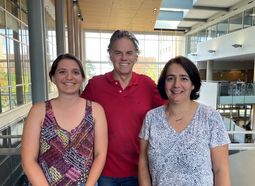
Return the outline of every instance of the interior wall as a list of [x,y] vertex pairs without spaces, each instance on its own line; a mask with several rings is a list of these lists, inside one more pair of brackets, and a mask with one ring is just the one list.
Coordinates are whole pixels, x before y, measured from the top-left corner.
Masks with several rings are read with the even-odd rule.
[[[253,82],[253,65],[254,63],[250,61],[233,61],[235,62],[227,61],[216,61],[214,62],[213,63],[213,81],[228,81],[233,82],[240,81],[249,82],[247,83]],[[206,80],[206,62],[197,62],[197,66],[199,70],[201,77],[202,80]]]
[[[226,59],[231,57],[232,60],[228,62],[238,61],[241,60],[241,61],[245,61],[249,56],[254,56],[255,54],[254,47],[255,49],[255,39],[254,35],[255,31],[255,26],[253,26],[248,28],[237,31],[224,35],[220,37],[216,38],[203,42],[199,43],[197,49],[197,55],[194,60],[195,61],[204,61],[204,62],[208,60],[226,60]],[[240,48],[235,48],[231,46],[234,44],[240,44],[243,46]],[[207,52],[210,50],[215,50],[214,54]],[[252,57],[250,57],[250,59],[255,59]]]
[[253,71],[251,70],[247,71],[243,70],[233,70],[231,71],[214,71],[213,76],[213,80],[216,81],[228,81],[233,82],[238,81],[249,82],[247,83],[253,82]]
[[246,151],[242,151],[242,152],[230,155],[229,160],[230,158],[230,166],[231,178],[232,186],[251,186],[255,184],[255,179],[254,175],[255,171],[255,150],[248,150]]

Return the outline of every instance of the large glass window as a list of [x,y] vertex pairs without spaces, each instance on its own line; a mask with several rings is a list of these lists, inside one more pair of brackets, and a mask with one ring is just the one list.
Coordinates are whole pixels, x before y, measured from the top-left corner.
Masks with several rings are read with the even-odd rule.
[[242,13],[240,13],[236,15],[229,18],[229,32],[237,31],[238,30],[242,29],[243,25],[242,27]]
[[1,35],[0,36],[0,46],[2,50],[0,50],[0,104],[0,113],[5,111],[9,110],[9,101],[8,80],[8,75],[7,58],[7,49],[6,38]]
[[215,25],[213,25],[207,28],[207,40],[209,40],[217,37],[217,26]]
[[[55,14],[54,1],[52,1],[44,7],[45,20],[46,40],[46,57],[47,69],[50,69],[53,61],[57,56],[57,50],[56,52],[57,47],[56,40],[56,35],[55,18]],[[52,83],[48,77],[48,74],[46,74],[46,78],[48,83],[48,92],[50,93],[54,93],[56,92],[56,88],[54,84]]]
[[20,0],[20,4],[21,12],[20,10],[21,15],[21,19],[24,23],[28,24],[27,11],[27,0]]
[[94,75],[103,74],[108,71],[112,70],[112,65],[109,59],[109,55],[107,51],[108,46],[111,35],[111,33],[88,32],[87,32],[85,34],[86,40],[85,38],[86,47],[85,45],[86,50],[85,54],[86,68],[86,78],[87,80],[94,76]]
[[247,28],[251,26],[252,26],[253,22],[252,23],[253,15],[253,9],[248,9],[250,10],[246,10],[244,13],[243,24],[243,28]]
[[6,0],[6,7],[7,11],[16,17],[19,18],[19,9],[18,0]]
[[5,17],[4,10],[3,12],[0,8],[0,34],[5,35],[5,28],[6,26],[5,21]]
[[28,45],[29,43],[29,38],[28,27],[26,25],[22,24],[21,25],[21,31],[20,29],[21,39],[20,37],[21,42]]
[[[139,46],[140,52],[137,64],[134,67],[134,71],[148,75],[157,82],[158,77],[163,65],[171,58],[177,55],[184,55],[183,51],[184,43],[184,36],[175,36],[156,34],[148,34],[134,33],[139,42]],[[85,53],[86,57],[85,61],[86,67],[86,74],[87,80],[94,76],[94,75],[103,74],[106,72],[111,71],[113,67],[108,55],[107,49],[109,42],[112,33],[86,32],[85,33],[85,45],[86,51]]]
[[4,7],[4,0],[0,0],[0,6],[3,7]]
[[202,42],[206,41],[207,37],[207,31],[208,30],[204,29],[198,32],[198,42]]
[[20,43],[16,41],[11,39],[7,39],[8,43],[9,54],[8,56],[9,62],[8,60],[9,72],[9,78],[10,92],[9,92],[11,99],[11,108],[13,108],[17,106],[17,105],[21,105],[24,103],[23,100],[23,96],[22,69],[22,63],[20,54],[21,50],[20,47]]
[[[218,37],[225,35],[225,34],[240,30],[241,29],[250,27],[255,25],[255,15],[254,17],[255,11],[255,7],[249,9],[235,15],[214,25],[208,27],[204,30],[198,31],[192,34],[187,36],[187,43],[186,48],[187,54],[191,54],[196,52],[197,48],[197,43],[209,40]],[[207,37],[206,38],[204,37],[205,33],[206,30]]]
[[[138,61],[142,63],[145,63],[157,61],[159,60],[159,54],[158,35],[152,35],[136,34],[136,36],[139,42],[139,45],[140,53]],[[138,70],[137,72],[139,72]]]
[[252,20],[252,24],[254,27],[255,23],[255,8],[253,8]]
[[228,20],[224,20],[224,21],[218,23],[217,26],[217,37],[219,37],[228,33]]
[[24,97],[24,102],[27,103],[31,101],[31,77],[30,68],[29,53],[29,49],[27,45],[23,44],[21,44],[22,53],[20,54],[22,55],[21,58],[23,66],[22,68],[23,70],[23,81]]
[[19,40],[19,35],[20,25],[19,21],[12,16],[11,15],[7,15],[7,33],[5,34],[9,35],[7,36],[14,39]]
[[[101,54],[100,56],[102,48],[100,44],[100,36],[99,38],[91,37],[89,39],[89,36],[86,40],[86,60],[89,61],[101,61]],[[90,50],[90,46],[96,47],[93,49],[95,50]],[[107,40],[108,39],[104,39],[106,43]],[[97,51],[96,49],[97,47]],[[99,49],[101,50],[98,50]]]
[[[0,74],[0,113],[8,111],[18,106],[22,105],[31,101],[31,85],[30,68],[29,53],[28,28],[26,24],[20,20],[19,14],[20,10],[20,1],[14,0],[6,0],[6,9],[0,9]],[[22,0],[23,4],[26,4],[26,0]]]
[[198,38],[196,34],[191,34],[193,35],[189,35],[188,38],[188,47],[187,52],[190,53],[196,53],[197,49]]

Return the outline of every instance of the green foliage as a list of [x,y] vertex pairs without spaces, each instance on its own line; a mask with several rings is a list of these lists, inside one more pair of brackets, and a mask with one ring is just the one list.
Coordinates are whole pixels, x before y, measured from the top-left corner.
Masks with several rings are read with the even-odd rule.
[[86,64],[86,78],[87,80],[91,78],[95,75],[95,67],[92,63],[88,62]]

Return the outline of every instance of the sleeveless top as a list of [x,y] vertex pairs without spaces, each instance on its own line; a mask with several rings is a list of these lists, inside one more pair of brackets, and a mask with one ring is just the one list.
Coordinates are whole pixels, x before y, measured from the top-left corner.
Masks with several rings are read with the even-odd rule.
[[43,124],[41,128],[40,139],[40,150],[38,158],[38,161],[44,173],[47,180],[51,186],[55,186],[78,185],[85,184],[91,167],[93,162],[94,142],[95,133],[94,130],[94,121],[92,115],[92,105],[91,101],[87,100],[86,103],[86,113],[80,124],[70,132],[63,129],[59,126],[57,122],[53,112],[52,107],[50,100],[49,100],[45,102],[46,104],[46,113],[45,118]]

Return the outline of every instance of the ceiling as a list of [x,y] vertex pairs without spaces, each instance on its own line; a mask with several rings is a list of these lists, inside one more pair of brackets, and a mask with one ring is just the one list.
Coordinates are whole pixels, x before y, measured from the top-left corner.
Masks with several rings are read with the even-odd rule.
[[160,8],[161,0],[80,0],[79,3],[83,18],[84,18],[83,25],[84,29],[108,30],[125,29],[131,31],[139,31],[143,32],[146,31],[153,32],[154,28],[155,21],[157,17],[157,12],[153,11],[155,7],[157,10]]
[[190,28],[198,24],[204,23],[211,17],[221,12],[227,12],[233,6],[243,1],[244,0],[80,0],[79,4],[83,19],[83,29],[110,31],[118,29],[125,29],[134,32],[152,32],[156,30],[170,30],[184,32],[188,32]]

